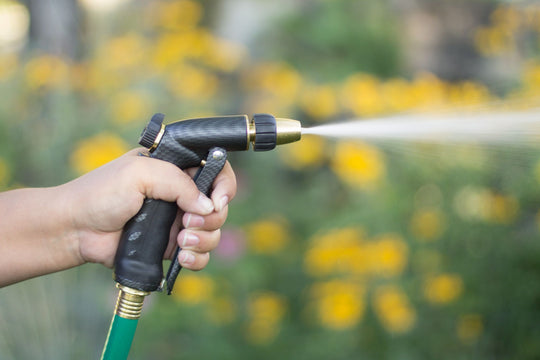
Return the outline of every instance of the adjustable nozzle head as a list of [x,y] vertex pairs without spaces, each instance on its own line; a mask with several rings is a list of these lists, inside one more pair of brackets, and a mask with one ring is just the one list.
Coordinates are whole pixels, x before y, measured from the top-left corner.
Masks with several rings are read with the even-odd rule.
[[301,136],[301,125],[299,121],[290,119],[276,118],[274,116],[267,114],[255,114],[250,125],[249,140],[253,145],[253,149],[256,151],[265,151],[274,149],[276,145],[286,144],[300,140]]

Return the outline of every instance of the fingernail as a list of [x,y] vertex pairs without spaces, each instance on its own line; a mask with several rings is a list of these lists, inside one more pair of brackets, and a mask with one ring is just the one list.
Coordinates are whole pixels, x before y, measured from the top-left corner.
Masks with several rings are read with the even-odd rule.
[[201,192],[198,199],[198,203],[201,210],[204,214],[208,214],[212,212],[214,210],[214,206],[212,201],[207,197],[203,194]]
[[185,231],[182,243],[182,247],[196,246],[197,245],[201,242],[200,241],[199,237],[192,233],[188,231]]
[[178,257],[179,257],[179,260],[180,264],[185,265],[190,265],[194,263],[195,261],[195,257],[192,253],[185,251],[181,251]]
[[189,213],[188,213],[186,218],[185,225],[184,223],[185,228],[198,228],[204,225],[204,217],[197,215]]
[[218,207],[216,210],[219,211],[223,210],[227,205],[229,201],[229,200],[228,196],[225,195],[220,199]]

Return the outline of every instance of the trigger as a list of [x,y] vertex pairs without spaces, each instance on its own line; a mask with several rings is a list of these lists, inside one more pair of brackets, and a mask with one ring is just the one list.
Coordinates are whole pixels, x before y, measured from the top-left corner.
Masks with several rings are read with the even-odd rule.
[[[212,184],[223,168],[227,159],[227,153],[225,149],[217,147],[213,147],[209,152],[206,161],[201,162],[202,167],[200,167],[194,178],[195,183],[200,191],[209,197],[211,196]],[[167,289],[167,295],[171,294],[177,277],[182,267],[178,261],[178,255],[181,249],[178,247],[175,253],[172,261],[167,273],[166,279]]]

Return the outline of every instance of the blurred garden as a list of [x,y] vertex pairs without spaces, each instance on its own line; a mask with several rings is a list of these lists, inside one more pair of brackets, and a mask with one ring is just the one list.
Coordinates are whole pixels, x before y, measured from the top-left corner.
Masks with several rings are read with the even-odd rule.
[[[172,296],[155,293],[147,298],[129,359],[492,359],[538,359],[540,350],[540,147],[530,144],[510,146],[452,145],[407,142],[379,143],[305,136],[301,141],[266,153],[240,152],[228,156],[238,177],[238,195],[229,208],[229,220],[208,267],[199,273],[182,271]],[[140,132],[154,112],[166,113],[165,121],[216,115],[264,113],[300,120],[304,126],[403,114],[537,109],[540,104],[540,4],[534,1],[446,0],[281,0],[277,1],[249,0],[0,0],[0,190],[22,187],[53,186],[73,179],[136,147]],[[0,289],[0,359],[86,359],[99,358],[117,295],[110,269],[91,264]]]

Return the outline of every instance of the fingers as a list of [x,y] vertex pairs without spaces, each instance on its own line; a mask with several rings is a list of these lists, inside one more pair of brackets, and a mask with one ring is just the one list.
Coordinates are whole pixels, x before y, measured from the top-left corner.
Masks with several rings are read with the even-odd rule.
[[182,249],[178,256],[178,260],[182,266],[191,270],[199,270],[205,267],[209,260],[209,252],[216,248],[219,242],[221,233],[220,228],[226,220],[228,209],[227,205],[219,212],[215,212],[206,216],[201,216],[189,213],[184,214],[182,221],[185,228],[179,234],[177,240],[178,246]]
[[179,263],[185,268],[190,270],[197,271],[203,269],[208,264],[210,256],[209,252],[203,253],[196,253],[191,251],[185,250],[181,250],[178,256]]
[[221,227],[225,222],[227,217],[228,211],[228,206],[226,205],[222,210],[218,212],[214,212],[206,216],[202,216],[197,214],[191,213],[186,212],[183,216],[182,221],[184,228],[191,229],[211,230],[215,230]]
[[216,248],[218,244],[220,239],[221,233],[220,229],[212,231],[204,231],[198,230],[184,229],[179,233],[178,238],[178,244],[183,250],[187,250],[202,253],[208,252]]
[[237,186],[236,185],[236,178],[231,166],[229,162],[226,162],[224,168],[216,178],[213,185],[213,191],[211,197],[216,211],[219,212],[226,207],[226,206],[234,197],[236,193]]
[[210,251],[217,247],[220,239],[220,230],[218,229],[213,231],[191,230],[185,229],[178,235],[178,243],[182,250],[179,253],[178,260],[182,266],[191,270],[200,270],[208,264]]

